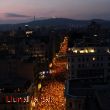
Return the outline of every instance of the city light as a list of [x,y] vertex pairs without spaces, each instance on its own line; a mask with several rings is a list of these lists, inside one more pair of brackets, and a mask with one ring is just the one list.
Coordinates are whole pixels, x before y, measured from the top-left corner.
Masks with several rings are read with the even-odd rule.
[[[67,53],[68,40],[67,37],[65,37],[63,42],[60,44],[60,48],[59,53],[56,54],[52,61],[53,62],[49,64],[49,72],[52,78],[51,80],[45,81],[41,86],[41,83],[38,83],[38,89],[37,89],[38,91],[34,91],[37,93],[38,92],[37,99],[38,99],[37,103],[33,103],[32,106],[35,106],[35,110],[66,110],[66,109],[65,105],[66,101],[64,94],[65,84],[64,85],[64,80],[62,81],[57,80],[56,77],[60,77],[62,74],[62,72],[64,77],[67,74],[67,68],[68,68],[67,66],[68,64],[66,55]],[[39,74],[43,75],[44,71]],[[60,80],[61,80],[64,78],[62,77]],[[64,74],[65,72],[65,75]]]
[[71,51],[71,49],[73,53],[78,53],[83,54],[87,53],[85,54],[91,53],[95,53],[95,49],[91,48],[82,48],[84,49],[78,48],[77,48],[68,49]]
[[91,59],[94,61],[97,59],[94,57]]
[[84,50],[80,50],[80,53],[85,53],[85,51]]
[[56,53],[55,57],[53,58],[52,63],[49,64],[50,70],[52,72],[54,73],[51,75],[57,75],[61,73],[65,73],[67,70],[67,66],[66,68],[67,64],[67,60],[66,56],[68,48],[68,38],[66,37],[65,36],[63,42],[61,42],[60,47],[59,53]]
[[41,109],[48,110],[65,110],[65,103],[66,101],[64,95],[64,84],[57,81],[52,81],[51,83],[51,81],[47,83],[46,86],[41,89],[40,96],[38,98],[38,103],[36,103],[36,110],[43,110]]
[[73,50],[73,53],[77,53],[79,51],[77,50]]
[[110,53],[110,49],[107,49],[107,53]]
[[89,52],[94,53],[96,51],[94,49],[90,49]]
[[38,90],[40,90],[42,86],[40,82],[38,85]]
[[31,101],[31,106],[34,107],[35,107],[35,101]]
[[99,35],[96,34],[93,36],[97,37]]

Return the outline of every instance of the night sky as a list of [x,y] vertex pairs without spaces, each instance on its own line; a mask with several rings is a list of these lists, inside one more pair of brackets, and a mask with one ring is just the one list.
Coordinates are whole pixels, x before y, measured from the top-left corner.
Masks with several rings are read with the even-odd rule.
[[14,23],[27,21],[32,20],[35,15],[37,20],[38,17],[39,18],[45,18],[58,17],[77,19],[105,19],[110,20],[110,0],[0,0],[0,23]]

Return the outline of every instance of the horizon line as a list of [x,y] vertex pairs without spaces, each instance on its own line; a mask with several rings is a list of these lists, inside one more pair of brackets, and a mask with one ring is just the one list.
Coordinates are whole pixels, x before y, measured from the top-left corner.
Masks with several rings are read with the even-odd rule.
[[[19,24],[32,22],[36,21],[40,21],[52,19],[66,19],[73,20],[79,21],[77,20],[82,21],[86,21],[99,20],[106,21],[110,21],[109,19],[104,19],[98,18],[84,19],[75,18],[75,20],[74,18],[62,17],[49,17],[51,18],[47,17],[42,17],[38,18],[33,18],[33,20],[29,20],[25,21],[24,20],[20,20],[16,21],[19,23],[4,23],[0,23],[0,25],[10,25]],[[5,22],[6,21],[8,20],[4,20],[4,21]],[[1,22],[3,21],[2,19],[2,21],[0,21]],[[35,16],[34,15],[34,17],[35,17]],[[10,22],[10,21],[9,20],[9,22]],[[20,23],[20,21],[21,21],[21,22]]]

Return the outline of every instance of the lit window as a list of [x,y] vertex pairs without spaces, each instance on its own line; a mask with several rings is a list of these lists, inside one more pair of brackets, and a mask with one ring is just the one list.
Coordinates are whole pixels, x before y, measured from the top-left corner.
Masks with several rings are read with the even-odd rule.
[[110,53],[110,49],[107,49],[107,53]]
[[96,51],[93,49],[88,50],[92,53],[94,53]]
[[75,53],[79,52],[77,50],[73,50],[74,54]]
[[89,50],[85,49],[85,53],[88,53],[88,51]]
[[94,57],[91,59],[94,61],[97,59]]
[[84,53],[84,50],[80,50],[80,53]]
[[68,48],[68,51],[72,50],[70,49],[72,48]]
[[67,63],[66,67],[67,71],[69,69],[69,65]]
[[97,37],[99,35],[96,34],[93,36]]

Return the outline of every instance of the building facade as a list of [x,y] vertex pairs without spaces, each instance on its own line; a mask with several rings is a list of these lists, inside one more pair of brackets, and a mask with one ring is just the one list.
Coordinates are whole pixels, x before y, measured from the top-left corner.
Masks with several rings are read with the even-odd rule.
[[70,50],[68,54],[68,61],[69,77],[70,79],[75,78],[94,78],[92,77],[96,78],[98,77],[106,79],[110,77],[110,48],[108,47],[76,47],[69,49]]
[[[77,47],[69,48],[68,57],[68,71],[69,73],[66,82],[66,87],[65,91],[66,99],[66,109],[69,110],[105,110],[107,109],[102,109],[103,102],[101,106],[100,104],[101,99],[99,99],[98,100],[97,95],[99,95],[102,90],[103,92],[103,88],[101,88],[102,85],[105,86],[109,83],[110,75],[110,48],[108,47],[96,47],[92,46],[94,47]],[[96,96],[96,90],[97,92],[99,85],[100,87],[100,91]],[[104,97],[105,99],[108,97],[101,96]],[[97,86],[95,89],[94,86]],[[107,91],[110,89],[106,89]],[[108,103],[107,101],[106,103]]]

